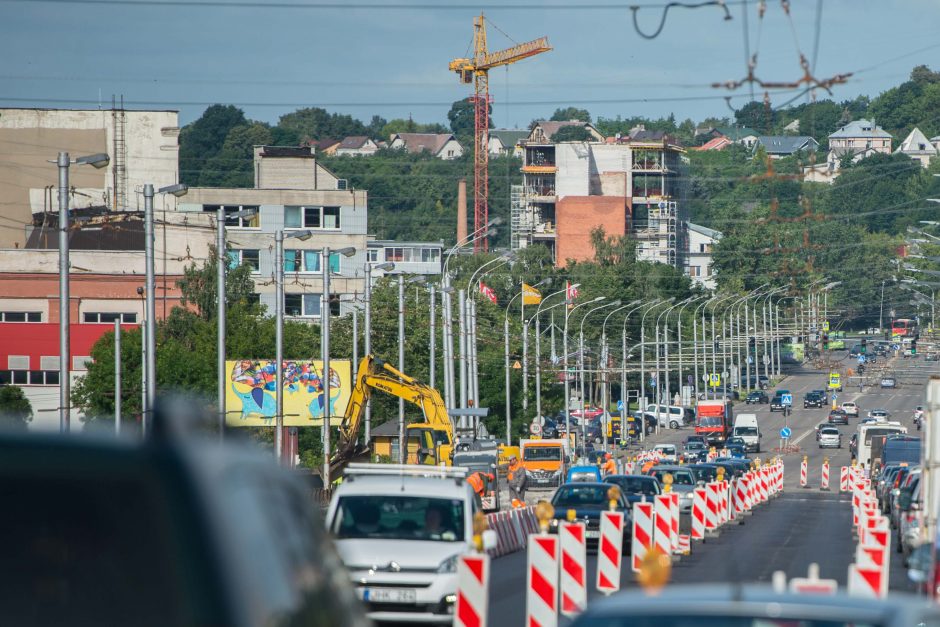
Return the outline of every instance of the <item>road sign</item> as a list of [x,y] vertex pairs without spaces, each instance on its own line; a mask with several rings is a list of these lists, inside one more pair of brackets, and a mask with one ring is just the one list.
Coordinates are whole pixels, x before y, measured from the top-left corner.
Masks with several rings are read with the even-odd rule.
[[792,394],[784,394],[782,395],[781,396],[781,404],[784,405],[788,406],[792,406],[793,402],[793,398]]
[[716,373],[709,375],[709,385],[712,387],[718,387],[721,382],[721,375]]
[[617,407],[618,411],[623,412],[625,406],[623,400],[618,400],[617,403]]
[[780,430],[780,434],[781,438],[785,439],[789,439],[792,435],[792,431],[790,427],[786,426]]
[[896,343],[891,345],[892,350],[897,351],[900,349],[900,345]]
[[651,377],[649,381],[650,388],[651,387],[656,387],[656,379]]
[[535,435],[539,435],[541,433],[542,429],[540,424],[536,422],[532,422],[534,423],[531,423],[529,429],[531,434]]
[[862,354],[860,354],[859,356],[858,354],[857,360],[859,364],[864,364],[866,361],[866,356]]
[[829,331],[830,329],[830,325],[828,321],[824,321],[823,324],[823,331]]
[[770,358],[768,355],[764,355],[763,358],[763,363],[765,366],[770,364]]

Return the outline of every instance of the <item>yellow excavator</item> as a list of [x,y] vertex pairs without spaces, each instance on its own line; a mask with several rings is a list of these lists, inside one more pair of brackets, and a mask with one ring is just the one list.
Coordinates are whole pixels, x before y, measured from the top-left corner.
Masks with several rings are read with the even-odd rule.
[[423,411],[424,421],[406,425],[407,463],[432,465],[451,464],[454,438],[454,430],[444,402],[437,390],[403,373],[384,361],[371,355],[366,355],[360,362],[349,402],[340,429],[340,435],[335,452],[330,460],[331,476],[335,476],[349,463],[368,454],[368,448],[359,442],[359,434],[363,419],[366,403],[374,390],[379,390],[417,406]]

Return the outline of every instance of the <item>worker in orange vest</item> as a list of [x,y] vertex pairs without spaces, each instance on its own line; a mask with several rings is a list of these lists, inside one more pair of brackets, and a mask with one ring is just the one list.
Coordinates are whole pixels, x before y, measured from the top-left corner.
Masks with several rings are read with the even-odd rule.
[[525,502],[524,498],[526,485],[526,471],[515,455],[511,455],[509,459],[509,465],[507,473],[507,481],[513,506],[518,507],[524,506]]
[[475,472],[468,476],[467,480],[473,489],[481,498],[485,496],[489,482],[495,481],[495,477],[490,473]]
[[604,455],[605,461],[601,469],[604,475],[611,475],[616,474],[617,471],[616,464],[612,457],[612,454],[608,452]]

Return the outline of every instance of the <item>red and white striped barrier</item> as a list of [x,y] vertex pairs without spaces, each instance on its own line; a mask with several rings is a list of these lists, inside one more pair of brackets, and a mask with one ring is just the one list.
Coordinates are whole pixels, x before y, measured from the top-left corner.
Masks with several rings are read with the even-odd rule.
[[675,554],[681,554],[679,550],[679,544],[680,508],[680,494],[673,492],[670,493],[671,499],[671,533],[670,537],[672,553]]
[[[619,590],[622,561],[622,550],[624,519],[623,512],[617,512],[603,511],[601,515],[600,534],[597,558],[597,566],[596,589],[606,594],[610,594]],[[526,625],[532,625],[528,621]]]
[[807,478],[808,470],[807,465],[808,465],[806,457],[801,461],[800,472],[800,488],[808,488]]
[[719,525],[719,513],[718,515],[719,505],[718,484],[714,482],[706,484],[705,527],[707,531],[712,531],[717,529]]
[[840,468],[840,492],[845,492],[849,491],[849,468],[845,466]]
[[562,522],[559,526],[561,561],[560,588],[561,599],[560,606],[561,613],[566,616],[571,617],[583,612],[587,605],[586,556],[586,544],[585,525],[581,523]]
[[760,503],[766,503],[769,497],[769,468],[765,466],[759,470],[759,477]]
[[524,507],[501,512],[495,512],[487,515],[488,527],[497,532],[497,547],[488,551],[490,556],[497,557],[521,550],[526,547],[526,538],[538,532],[538,524],[533,507]]
[[820,489],[825,491],[829,491],[829,475],[830,467],[828,461],[824,461],[821,468],[821,482]]
[[731,519],[730,510],[730,483],[728,479],[721,481],[721,487],[720,491],[721,499],[722,524],[728,523]]
[[878,568],[864,568],[853,563],[848,566],[848,574],[847,591],[850,596],[855,596],[873,598],[880,598],[880,591],[882,587],[882,571]]
[[756,504],[757,500],[757,479],[755,471],[752,470],[746,473],[746,481],[745,504],[747,511],[751,511]]
[[528,553],[526,599],[526,625],[539,625],[543,627],[557,627],[557,605],[559,570],[558,566],[559,544],[558,536],[540,534],[530,536],[528,542]]
[[748,474],[746,472],[735,484],[733,503],[735,515],[738,518],[742,517],[747,509],[746,505],[746,501]]
[[682,555],[689,555],[691,552],[691,539],[689,535],[685,534],[679,534],[679,553]]
[[488,590],[490,566],[490,557],[484,553],[479,555],[461,555],[458,560],[457,571],[457,578],[456,605],[454,617],[454,627],[485,627],[487,623],[488,609]]
[[635,462],[623,462],[623,474],[632,475],[635,471]]
[[670,555],[672,552],[672,543],[671,539],[672,529],[672,494],[661,494],[654,497],[655,510],[654,527],[655,525],[654,544],[664,555]]
[[633,572],[639,572],[641,562],[648,551],[652,549],[654,533],[654,504],[650,502],[639,502],[633,504],[633,518],[631,556],[632,568]]
[[707,488],[695,488],[693,492],[693,500],[691,518],[691,540],[704,540],[706,528]]

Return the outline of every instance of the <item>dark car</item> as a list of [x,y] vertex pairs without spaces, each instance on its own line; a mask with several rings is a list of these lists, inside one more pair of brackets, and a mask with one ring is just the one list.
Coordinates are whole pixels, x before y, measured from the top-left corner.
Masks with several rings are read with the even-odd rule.
[[[554,510],[554,518],[549,531],[557,533],[558,523],[567,520],[567,511],[573,509],[575,512],[575,520],[585,523],[586,542],[588,547],[597,548],[599,541],[601,512],[609,510],[608,492],[611,487],[611,483],[597,482],[581,482],[561,485],[556,491],[551,500]],[[631,506],[626,496],[621,492],[615,510],[624,513],[624,524],[622,553],[629,553],[632,528]]]
[[709,483],[715,481],[717,476],[717,465],[710,463],[700,463],[698,464],[690,465],[689,469],[695,474],[697,483],[702,484]]
[[836,409],[830,411],[828,418],[828,424],[839,424],[848,425],[848,416],[845,412],[840,409]]
[[767,404],[769,400],[768,396],[764,390],[755,390],[750,392],[747,396],[745,400],[746,404]]
[[702,435],[688,435],[685,441],[687,445],[693,442],[699,442],[707,446],[707,438]]
[[547,418],[543,418],[542,431],[541,436],[547,439],[555,439],[559,437],[559,432],[556,421],[555,419]]
[[772,412],[775,411],[783,411],[784,407],[783,400],[783,395],[788,395],[791,393],[787,390],[776,390],[774,395],[770,402],[769,410]]
[[699,461],[703,461],[707,458],[708,448],[705,443],[698,441],[694,441],[690,442],[687,442],[682,453],[682,457],[686,463],[693,463]]
[[814,390],[809,392],[804,396],[803,405],[804,409],[809,408],[822,408],[826,403],[828,399],[826,393],[820,390]]
[[255,450],[236,445],[221,446],[189,433],[177,443],[157,437],[166,430],[158,410],[153,423],[155,438],[139,444],[94,438],[28,434],[0,436],[0,486],[6,515],[3,520],[4,602],[0,612],[5,625],[107,625],[130,624],[177,625],[364,625],[368,624],[305,484]]
[[610,475],[604,479],[604,482],[614,484],[620,487],[622,493],[626,496],[628,501],[631,505],[636,502],[647,501],[652,501],[655,496],[662,493],[662,489],[659,482],[655,477],[644,475]]
[[725,446],[729,454],[732,459],[747,459],[747,448],[745,444],[741,443],[726,443]]

